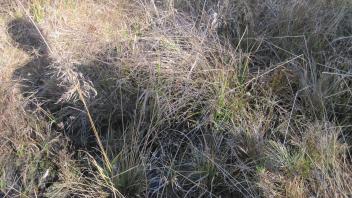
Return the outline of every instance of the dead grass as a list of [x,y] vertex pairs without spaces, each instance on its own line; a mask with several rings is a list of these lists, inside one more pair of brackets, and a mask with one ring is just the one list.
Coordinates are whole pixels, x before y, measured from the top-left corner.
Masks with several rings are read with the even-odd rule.
[[345,0],[324,1],[255,1],[190,1],[180,0],[156,1],[68,1],[32,0],[28,1],[5,1],[0,4],[0,196],[9,197],[312,197],[348,197],[352,195],[351,182],[351,80],[352,16],[352,4]]

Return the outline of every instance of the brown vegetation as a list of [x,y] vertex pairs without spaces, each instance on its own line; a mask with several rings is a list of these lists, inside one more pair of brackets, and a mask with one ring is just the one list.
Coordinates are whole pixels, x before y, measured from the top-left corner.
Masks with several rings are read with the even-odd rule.
[[352,76],[352,4],[347,0],[280,0],[232,0],[217,1],[177,0],[156,1],[152,0],[100,0],[46,0],[10,1],[2,0],[0,6],[0,197],[348,197],[352,196],[351,180]]

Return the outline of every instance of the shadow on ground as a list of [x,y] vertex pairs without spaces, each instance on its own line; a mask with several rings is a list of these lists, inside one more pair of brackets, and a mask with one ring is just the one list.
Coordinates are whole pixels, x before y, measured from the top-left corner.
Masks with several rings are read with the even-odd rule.
[[[96,96],[92,98],[87,98],[87,105],[109,154],[115,157],[118,152],[121,159],[115,168],[127,174],[120,175],[115,173],[116,186],[127,194],[140,194],[137,189],[150,193],[152,197],[165,189],[175,196],[183,192],[173,192],[171,186],[163,178],[169,177],[169,172],[165,167],[164,163],[172,163],[179,164],[180,171],[198,169],[198,163],[204,163],[194,158],[194,155],[198,156],[197,152],[193,151],[195,146],[201,150],[207,148],[208,142],[202,138],[208,136],[213,139],[214,133],[206,134],[213,131],[205,123],[195,127],[196,122],[190,123],[184,115],[196,115],[194,120],[201,120],[198,109],[191,106],[199,103],[199,97],[183,90],[179,91],[187,105],[180,104],[174,105],[176,109],[172,109],[171,113],[175,114],[176,118],[171,118],[166,108],[160,107],[164,104],[154,101],[153,94],[139,86],[137,82],[119,67],[119,55],[114,47],[108,47],[103,53],[99,53],[86,64],[74,66],[75,72],[97,92]],[[60,100],[69,90],[68,86],[62,83],[57,73],[57,62],[50,57],[49,50],[43,38],[32,23],[24,19],[17,19],[8,23],[8,33],[12,39],[15,46],[30,54],[31,60],[17,69],[13,75],[13,80],[19,81],[21,93],[25,99],[27,112],[40,114],[51,122],[55,130],[61,132],[70,139],[75,150],[80,149],[93,153],[97,160],[100,159],[95,138],[92,132],[90,123],[81,101],[68,101]],[[182,186],[195,194],[200,193],[210,193],[202,188],[193,191],[193,181],[204,178],[202,174],[196,175],[189,174],[189,178],[182,179]],[[146,170],[142,162],[142,158],[147,159],[151,166]],[[238,193],[244,189],[230,189],[230,193]],[[195,164],[191,164],[186,160],[195,160]],[[219,184],[218,190],[222,191],[223,186]],[[226,180],[220,175],[218,179]],[[136,75],[144,75],[142,71]],[[146,176],[149,181],[144,183]],[[137,166],[140,171],[134,170]],[[147,189],[142,186],[148,185]]]
[[[36,28],[30,21],[21,18],[11,21],[8,25],[8,32],[17,47],[28,53],[31,57],[30,61],[17,69],[13,75],[13,79],[19,82],[22,95],[30,101],[27,106],[27,111],[37,111],[39,106],[47,115],[53,115],[55,128],[62,131],[72,140],[74,145],[80,147],[95,147],[95,140],[90,131],[90,125],[86,113],[81,109],[84,109],[81,102],[61,102],[60,99],[66,91],[67,87],[63,86],[57,76],[55,68],[54,60],[50,58],[49,51],[44,39]],[[100,53],[90,62],[84,65],[75,65],[75,68],[85,80],[92,83],[92,87],[96,89],[98,95],[94,100],[90,100],[88,104],[93,117],[94,117],[100,131],[106,131],[109,127],[121,125],[123,121],[122,117],[127,118],[133,110],[136,98],[136,89],[131,83],[124,85],[125,89],[116,90],[116,83],[119,76],[119,69],[112,65],[117,57],[116,50],[112,49],[107,49],[104,53]]]

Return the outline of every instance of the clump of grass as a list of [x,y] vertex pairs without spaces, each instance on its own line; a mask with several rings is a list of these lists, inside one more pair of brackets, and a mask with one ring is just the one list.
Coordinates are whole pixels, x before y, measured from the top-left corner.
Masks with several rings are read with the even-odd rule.
[[47,0],[33,0],[35,1],[31,2],[30,12],[33,17],[35,22],[39,23],[43,21],[45,17],[45,5],[49,3],[48,2]]
[[[283,193],[282,196],[288,196],[292,193],[297,193],[306,196],[312,193],[316,195],[321,194],[332,196],[339,194],[340,190],[345,188],[340,181],[334,181],[336,176],[342,171],[349,166],[346,162],[346,145],[341,144],[338,140],[338,136],[340,132],[335,130],[334,126],[328,125],[324,126],[317,124],[312,126],[308,126],[303,133],[302,140],[295,140],[293,148],[289,149],[281,143],[273,142],[269,142],[265,152],[264,152],[266,163],[261,172],[264,177],[269,176],[268,171],[278,176],[280,185],[282,186],[277,189],[282,189],[282,192],[279,191],[266,185],[272,185],[264,180],[271,180],[268,178],[263,178],[262,181],[263,188],[270,188],[274,191],[278,191],[272,193]],[[293,191],[291,187],[293,181],[297,185],[304,183],[305,187],[301,186],[300,192]],[[329,190],[323,188],[328,185],[334,186]],[[318,179],[324,177],[324,182]]]

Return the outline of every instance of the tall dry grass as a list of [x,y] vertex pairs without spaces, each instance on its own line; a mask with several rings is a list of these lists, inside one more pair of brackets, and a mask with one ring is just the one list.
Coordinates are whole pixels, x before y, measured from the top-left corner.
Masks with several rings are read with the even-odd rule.
[[351,90],[352,4],[344,0],[322,1],[303,1],[297,0],[275,1],[214,0],[202,1],[171,0],[165,1],[142,0],[130,1],[70,1],[33,0],[29,1],[4,1],[0,3],[0,113],[0,169],[0,195],[6,197],[308,197],[349,197],[352,193],[349,185],[351,178]]

